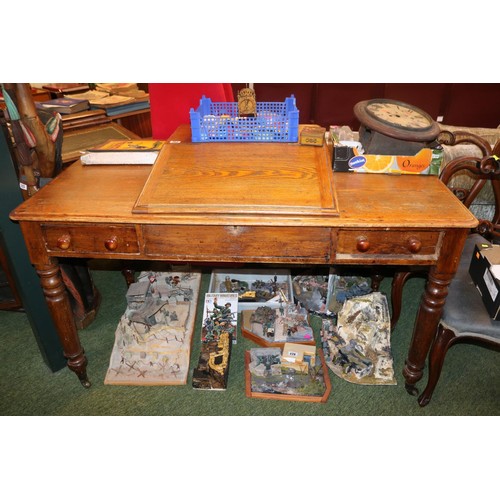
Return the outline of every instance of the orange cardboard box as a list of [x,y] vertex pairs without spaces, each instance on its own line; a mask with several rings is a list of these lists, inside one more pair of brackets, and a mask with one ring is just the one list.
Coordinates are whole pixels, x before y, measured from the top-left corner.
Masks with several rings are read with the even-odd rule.
[[354,156],[348,160],[349,171],[361,173],[378,173],[401,174],[430,174],[433,152],[428,148],[424,148],[413,156],[378,155],[364,154],[360,156],[354,148]]

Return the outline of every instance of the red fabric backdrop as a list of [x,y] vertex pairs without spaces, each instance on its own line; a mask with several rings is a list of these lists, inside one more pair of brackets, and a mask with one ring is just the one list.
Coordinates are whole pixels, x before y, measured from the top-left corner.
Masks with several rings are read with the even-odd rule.
[[175,130],[180,124],[190,124],[189,112],[191,108],[196,109],[199,105],[200,100],[203,95],[212,99],[213,102],[230,102],[234,100],[231,84],[203,83],[149,83],[149,92],[151,112],[152,138],[159,140],[166,140]]

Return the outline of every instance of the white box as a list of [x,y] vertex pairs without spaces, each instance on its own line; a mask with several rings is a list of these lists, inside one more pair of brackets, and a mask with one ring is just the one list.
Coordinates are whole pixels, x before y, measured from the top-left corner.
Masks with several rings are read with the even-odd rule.
[[[209,286],[209,292],[212,293],[218,292],[222,293],[227,291],[225,284],[226,280],[236,280],[244,282],[248,284],[248,290],[252,292],[252,285],[255,281],[260,280],[267,284],[273,283],[275,278],[278,285],[286,285],[279,288],[284,291],[286,301],[293,302],[293,292],[291,275],[289,269],[213,269]],[[253,310],[263,305],[273,308],[279,308],[280,304],[279,296],[274,296],[272,300],[262,301],[245,302],[238,300],[238,311],[249,310]]]

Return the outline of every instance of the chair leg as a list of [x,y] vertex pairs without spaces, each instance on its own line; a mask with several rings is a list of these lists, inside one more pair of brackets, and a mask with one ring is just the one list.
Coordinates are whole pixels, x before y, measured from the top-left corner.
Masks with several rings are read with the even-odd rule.
[[453,344],[456,337],[453,331],[443,327],[441,323],[438,328],[438,331],[430,352],[429,361],[429,373],[427,385],[418,399],[418,402],[421,407],[425,406],[430,402],[435,388],[440,377],[446,354],[448,350]]
[[391,304],[392,308],[391,327],[391,331],[395,328],[400,316],[402,308],[402,300],[403,288],[407,280],[411,277],[413,273],[406,271],[396,273],[393,278],[391,290]]
[[121,272],[125,279],[128,288],[132,283],[136,282],[135,281],[135,271],[132,269],[130,269],[122,268]]
[[384,279],[384,275],[375,271],[370,275],[371,281],[371,288],[373,292],[378,292],[380,288],[380,285],[383,279]]

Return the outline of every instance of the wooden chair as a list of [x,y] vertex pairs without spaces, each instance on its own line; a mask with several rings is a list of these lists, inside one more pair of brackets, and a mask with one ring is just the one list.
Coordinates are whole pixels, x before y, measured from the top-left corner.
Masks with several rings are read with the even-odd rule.
[[[429,356],[429,376],[427,385],[417,401],[422,407],[428,404],[439,379],[447,351],[451,346],[461,342],[472,343],[494,348],[500,348],[500,322],[491,319],[483,303],[482,299],[469,274],[469,268],[473,252],[476,244],[500,241],[500,139],[493,149],[481,138],[465,132],[447,133],[440,139],[446,144],[470,143],[477,145],[483,157],[465,156],[450,161],[441,172],[440,178],[465,205],[469,209],[481,192],[490,186],[494,203],[491,214],[483,219],[482,215],[476,214],[481,223],[467,238],[457,272],[449,287],[448,295],[443,312]],[[402,272],[395,275],[392,287],[393,327],[397,321],[401,310],[401,300],[404,283],[412,276],[412,272]]]

